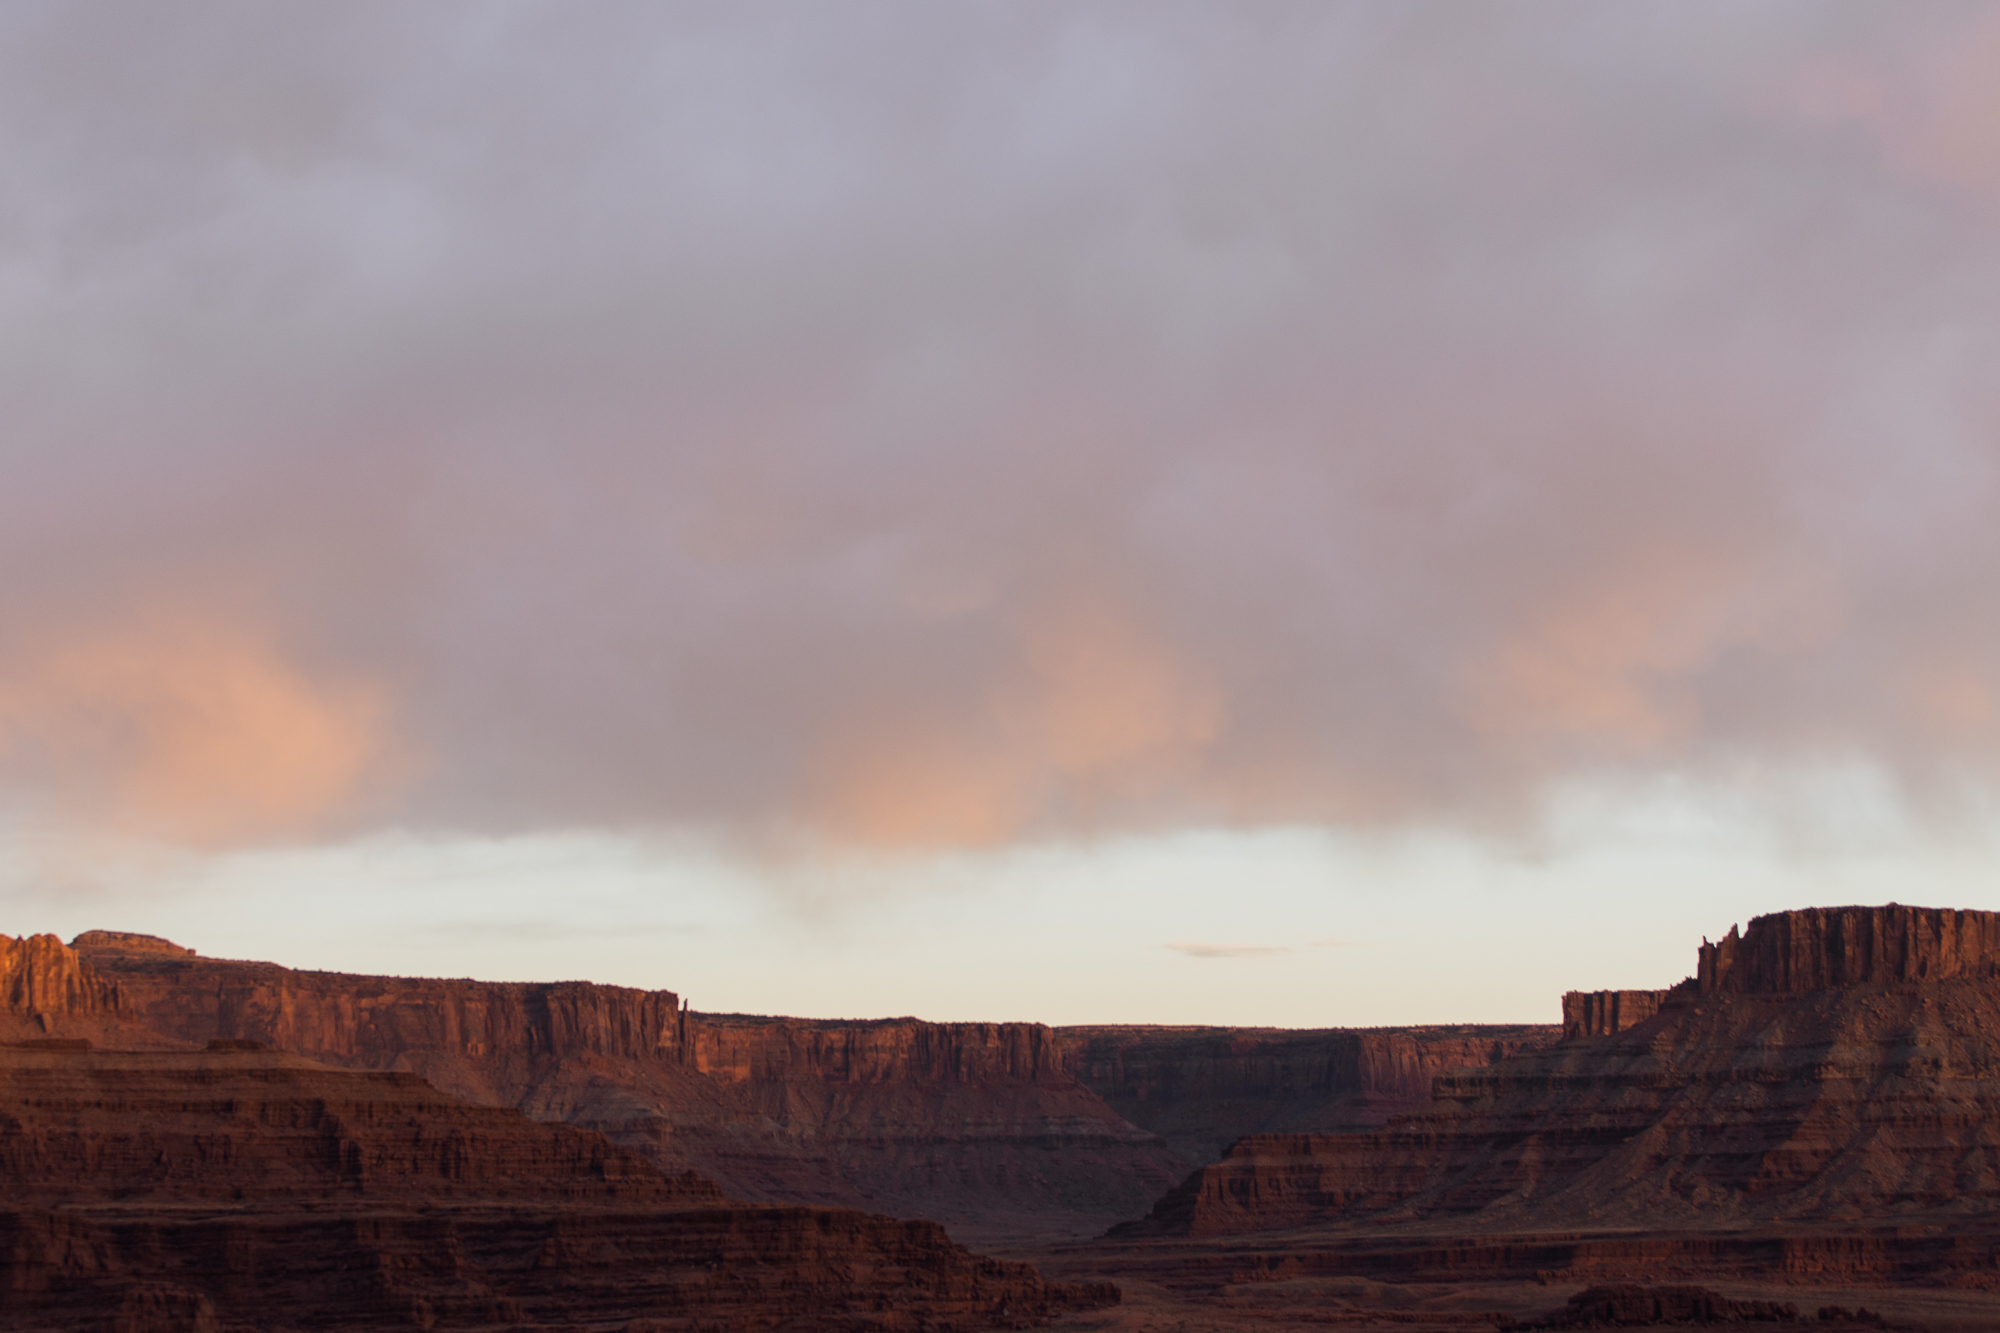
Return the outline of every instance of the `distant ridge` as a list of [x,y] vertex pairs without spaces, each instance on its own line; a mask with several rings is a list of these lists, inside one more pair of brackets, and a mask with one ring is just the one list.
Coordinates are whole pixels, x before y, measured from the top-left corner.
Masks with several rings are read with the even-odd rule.
[[1750,1269],[1840,1227],[1878,1237],[1852,1246],[1852,1262],[1910,1272],[1959,1272],[2000,1260],[2000,914],[1890,905],[1774,913],[1698,951],[1698,976],[1656,996],[1657,1010],[1616,1031],[1573,1034],[1561,1044],[1437,1078],[1432,1105],[1365,1134],[1252,1136],[1162,1198],[1148,1218],[1116,1228],[1113,1235],[1221,1235],[1300,1226],[1356,1238],[1418,1230],[1464,1237],[1512,1236],[1522,1245],[1541,1233],[1658,1235],[1660,1263],[1678,1246],[1740,1248]]

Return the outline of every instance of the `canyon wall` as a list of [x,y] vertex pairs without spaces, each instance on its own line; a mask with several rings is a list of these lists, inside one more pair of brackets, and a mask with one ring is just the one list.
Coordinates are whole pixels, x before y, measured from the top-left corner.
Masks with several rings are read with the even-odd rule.
[[808,1020],[762,1016],[694,1014],[688,1026],[688,1059],[699,1072],[726,1085],[762,1082],[890,1083],[950,1084],[1007,1081],[1069,1086],[1057,1037],[1047,1026],[1031,1023],[932,1023],[912,1018],[869,1020]]
[[409,1074],[342,1071],[273,1051],[110,1052],[0,1048],[0,1330],[80,1327],[151,1333],[253,1328],[402,1329],[747,1329],[806,1327],[876,1330],[1023,1328],[1118,1299],[1116,1288],[1044,1283],[1029,1266],[982,1258],[954,1245],[939,1226],[838,1210],[732,1203],[704,1179],[671,1176],[602,1136],[452,1099]]
[[[1492,1234],[1563,1230],[1741,1230],[1747,1235],[1832,1225],[1947,1234],[2000,1216],[2000,990],[1979,961],[1976,915],[1891,907],[1797,912],[1756,919],[1733,953],[1704,944],[1702,962],[1721,962],[1720,985],[1676,987],[1653,1017],[1621,1031],[1571,1041],[1438,1077],[1433,1104],[1368,1133],[1255,1136],[1239,1142],[1224,1161],[1195,1174],[1127,1233],[1207,1234],[1311,1226],[1379,1231],[1416,1225]],[[1833,975],[1863,978],[1841,986],[1792,987]]]
[[1756,917],[1739,938],[1736,930],[1712,945],[1705,938],[1699,950],[1695,986],[1701,993],[1792,994],[1856,984],[1935,981],[1958,977],[2000,976],[2000,913],[1888,905],[1883,907],[1814,908]]
[[[1190,1167],[1157,1136],[1128,1123],[1065,1071],[1056,1037],[1042,1025],[774,1019],[691,1013],[673,993],[574,982],[531,984],[354,976],[206,958],[162,940],[90,931],[70,951],[48,936],[57,963],[108,987],[143,1044],[198,1048],[215,1039],[249,1039],[340,1067],[413,1071],[454,1096],[604,1132],[672,1170],[701,1170],[738,1198],[858,1207],[943,1221],[992,1241],[1055,1231],[1082,1236],[1142,1210]],[[74,1006],[35,1030],[107,1041],[106,1024]]]
[[698,1116],[664,1114],[621,1124],[599,1122],[626,1141],[652,1140],[664,1160],[686,1160],[750,1197],[841,1203],[949,1222],[956,1232],[989,1241],[1014,1241],[1050,1234],[1084,1236],[1145,1208],[1189,1168],[1158,1136],[1129,1123],[1066,1070],[1060,1045],[1048,1027],[1026,1023],[927,1023],[915,1019],[817,1020],[689,1013],[689,1072],[703,1080],[710,1100]]
[[106,1032],[124,1015],[125,1007],[117,987],[85,964],[80,955],[52,934],[16,938],[0,934],[0,1040],[71,1035],[71,1029],[90,1029],[75,1036]]
[[0,1137],[0,1172],[9,1202],[72,1206],[105,1202],[298,1201],[364,1194],[433,1199],[501,1192],[516,1200],[588,1196],[601,1202],[629,1198],[651,1206],[721,1203],[724,1196],[714,1184],[694,1176],[673,1177],[595,1133],[533,1121],[514,1110],[462,1102],[408,1072],[336,1071],[290,1054],[223,1043],[203,1052],[100,1052],[80,1041],[0,1050],[0,1109],[9,1127]]
[[1551,1043],[1561,1034],[1552,1026],[1465,1025],[1403,1028],[1294,1030],[1197,1027],[1094,1026],[1058,1028],[1067,1069],[1131,1123],[1159,1134],[1190,1167],[1218,1159],[1231,1143],[1248,1134],[1305,1131],[1330,1132],[1379,1126],[1391,1116],[1426,1104],[1436,1076]]
[[1621,1032],[1653,1017],[1659,1010],[1668,994],[1667,990],[1606,990],[1590,992],[1566,992],[1562,998],[1562,1039],[1570,1041]]
[[128,1017],[166,1040],[198,1046],[215,1039],[249,1039],[349,1068],[412,1069],[456,1095],[491,1104],[518,1105],[528,1100],[556,1062],[576,1057],[669,1066],[685,1063],[686,1041],[681,1007],[675,994],[577,982],[528,984],[359,976],[288,969],[274,964],[210,959],[162,940],[107,932],[87,932],[76,939],[74,953],[116,986]]
[[213,1040],[251,1040],[342,1068],[411,1071],[455,1097],[601,1132],[669,1169],[701,1171],[737,1198],[856,1207],[945,1222],[986,1244],[1089,1234],[1143,1212],[1165,1191],[1244,1134],[1371,1127],[1424,1101],[1437,1075],[1555,1040],[1554,1027],[1471,1027],[1306,1031],[1109,1027],[1054,1030],[1034,1023],[926,1023],[915,1019],[809,1020],[691,1012],[674,994],[576,982],[529,984],[340,975],[211,958],[154,937],[95,930],[68,948],[50,936],[33,945],[34,967],[0,968],[0,984],[46,997],[17,1035],[77,1037],[126,1048],[200,1049]]

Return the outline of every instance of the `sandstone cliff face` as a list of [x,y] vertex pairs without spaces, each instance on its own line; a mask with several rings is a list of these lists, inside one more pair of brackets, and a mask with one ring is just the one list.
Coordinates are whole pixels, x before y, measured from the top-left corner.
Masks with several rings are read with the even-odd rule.
[[146,934],[103,930],[85,931],[71,942],[71,947],[79,950],[102,951],[158,955],[172,957],[194,957],[196,951],[160,937]]
[[930,1024],[911,1019],[845,1022],[696,1014],[671,994],[573,982],[538,985],[352,976],[198,957],[184,951],[129,947],[129,938],[94,932],[76,942],[89,971],[113,981],[133,1019],[158,1041],[198,1047],[213,1039],[250,1039],[341,1067],[413,1071],[455,1096],[602,1131],[672,1170],[701,1170],[736,1197],[858,1207],[944,1221],[988,1240],[1054,1232],[1083,1235],[1140,1212],[1187,1168],[1158,1137],[1127,1123],[1065,1070],[1052,1032],[1037,1024]]
[[1465,1026],[1360,1030],[1298,1030],[1116,1026],[1059,1028],[1066,1068],[1132,1123],[1160,1134],[1190,1167],[1218,1159],[1231,1142],[1248,1134],[1359,1129],[1380,1125],[1391,1116],[1426,1104],[1438,1074],[1490,1062],[1555,1041],[1558,1029],[1540,1026]]
[[672,1177],[600,1136],[450,1099],[408,1074],[343,1072],[273,1052],[120,1053],[0,1049],[0,1330],[106,1326],[137,1333],[195,1329],[665,1329],[1030,1327],[1058,1312],[1116,1300],[1116,1290],[1043,1283],[1028,1266],[983,1259],[953,1245],[938,1226],[835,1210],[731,1204],[706,1180]]
[[1590,992],[1568,992],[1562,997],[1563,1039],[1569,1041],[1621,1032],[1653,1017],[1659,1010],[1669,992],[1665,990],[1609,990]]
[[672,1065],[684,1063],[685,1041],[680,1004],[675,994],[581,983],[520,984],[380,977],[297,971],[279,966],[97,944],[109,931],[78,936],[76,953],[96,972],[116,982],[130,1016],[160,1036],[197,1046],[214,1039],[250,1039],[327,1062],[355,1067],[413,1069],[457,1095],[510,1106],[522,1102],[553,1060],[581,1056]]
[[745,1196],[846,1204],[946,1221],[962,1234],[1012,1240],[1047,1233],[1086,1235],[1142,1209],[1185,1170],[1160,1138],[1126,1122],[1065,1070],[1054,1034],[1039,1024],[933,1024],[911,1019],[838,1021],[690,1014],[688,1020],[691,1070],[710,1082],[716,1103],[700,1117],[674,1116],[618,1126],[636,1137],[658,1127],[657,1151],[690,1161]]
[[1480,1232],[1636,1228],[1959,1227],[2000,1217],[2000,988],[1979,974],[1974,951],[1960,947],[1957,974],[1941,981],[1875,981],[1800,992],[1768,986],[1849,966],[1848,975],[1905,975],[1924,966],[1917,955],[1854,945],[1854,941],[1910,940],[1908,909],[1890,908],[1870,928],[1853,908],[1758,919],[1742,944],[1764,952],[1737,955],[1735,976],[1760,982],[1760,990],[1677,988],[1654,1017],[1620,1032],[1566,1043],[1438,1078],[1434,1105],[1368,1134],[1251,1137],[1161,1201],[1151,1218],[1130,1230],[1205,1234],[1308,1225],[1384,1228],[1446,1225]]
[[[252,1039],[338,1067],[411,1071],[455,1096],[601,1132],[670,1170],[699,1170],[737,1198],[861,1208],[941,1221],[982,1244],[1090,1234],[1140,1213],[1188,1172],[1246,1133],[1369,1126],[1422,1102],[1437,1074],[1555,1039],[1554,1028],[1447,1028],[1304,1032],[1123,1028],[1051,1030],[1035,1023],[935,1024],[913,1020],[831,1021],[697,1014],[671,994],[577,983],[531,985],[336,975],[209,958],[153,938],[97,931],[80,937],[69,965],[115,989],[130,1024],[117,1043],[198,1048],[215,1039]],[[77,1019],[60,1032],[106,1042],[110,1029]]]
[[904,1083],[936,1085],[1020,1082],[1056,1087],[1069,1085],[1054,1032],[1042,1025],[1030,1023],[932,1023],[911,1019],[841,1021],[695,1014],[689,1029],[690,1058],[696,1069],[725,1086],[759,1082],[859,1084]]
[[1754,918],[1740,939],[1735,930],[1715,944],[1702,941],[1694,987],[1701,993],[1794,994],[1842,986],[2000,976],[2000,913],[1909,907],[1893,904],[1877,908],[1854,907],[1799,910]]
[[91,1201],[296,1200],[387,1192],[397,1198],[505,1194],[511,1199],[588,1196],[601,1202],[626,1196],[654,1205],[722,1202],[720,1189],[695,1177],[670,1179],[652,1164],[585,1130],[537,1123],[512,1110],[475,1105],[447,1096],[411,1073],[334,1071],[290,1054],[241,1048],[193,1053],[103,1052],[17,1048],[0,1051],[0,1173],[10,1201],[73,1205]]
[[126,1009],[118,988],[84,965],[82,958],[53,934],[17,938],[0,935],[0,1038],[78,1035],[84,1037],[103,1030],[122,1016]]

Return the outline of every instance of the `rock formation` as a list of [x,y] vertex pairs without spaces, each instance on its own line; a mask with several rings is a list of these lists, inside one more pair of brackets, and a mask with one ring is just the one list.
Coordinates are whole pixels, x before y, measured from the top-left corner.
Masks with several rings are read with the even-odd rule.
[[[1635,1025],[1438,1077],[1433,1105],[1369,1133],[1250,1137],[1174,1191],[1124,1234],[1219,1234],[1300,1226],[1379,1236],[1409,1233],[1528,1237],[1564,1233],[1560,1243],[1522,1244],[1511,1261],[1461,1247],[1456,1263],[1562,1266],[1624,1246],[1628,1261],[1702,1252],[1711,1266],[1828,1263],[1879,1275],[1956,1271],[2000,1260],[2000,987],[1990,978],[2000,915],[1894,907],[1799,911],[1754,919],[1744,934],[1701,949],[1699,975],[1666,994],[1656,1014]],[[1436,1244],[1423,1262],[1446,1262]]]
[[1560,1031],[1546,1026],[1469,1026],[1299,1030],[1198,1027],[1095,1026],[1058,1028],[1067,1070],[1130,1122],[1161,1135],[1189,1168],[1217,1160],[1232,1142],[1247,1135],[1309,1131],[1330,1132],[1377,1127],[1393,1115],[1425,1106],[1437,1075],[1554,1043]]
[[1240,1033],[1225,1029],[1052,1029],[1031,1023],[938,1024],[909,1019],[837,1021],[698,1014],[674,994],[576,982],[528,984],[354,976],[208,958],[158,937],[92,930],[69,947],[39,936],[27,974],[0,955],[0,986],[30,986],[45,999],[0,1014],[10,1036],[74,1036],[121,1048],[199,1049],[216,1040],[251,1040],[343,1068],[411,1071],[456,1097],[600,1131],[671,1170],[700,1170],[737,1198],[847,1206],[943,1221],[984,1240],[1091,1234],[1143,1211],[1163,1192],[1245,1132],[1371,1125],[1418,1102],[1436,1073],[1554,1038],[1553,1029],[1478,1028]]
[[[340,1067],[415,1072],[456,1097],[599,1130],[672,1170],[699,1169],[737,1198],[859,1207],[939,1220],[991,1236],[1090,1232],[1142,1210],[1190,1167],[1152,1133],[1132,1126],[1065,1071],[1054,1034],[1038,1024],[931,1024],[916,1020],[814,1021],[694,1014],[674,994],[576,982],[528,984],[354,976],[206,958],[162,940],[89,931],[69,950],[51,936],[34,943],[37,994],[57,975],[86,979],[111,1000],[44,1003],[14,1024],[13,1035],[78,1036],[111,1045],[200,1048],[217,1039],[249,1039]],[[0,955],[0,987],[19,979]]]
[[1570,1298],[1565,1308],[1533,1322],[1508,1324],[1509,1329],[1549,1329],[1643,1327],[1678,1324],[1793,1323],[1799,1316],[1794,1304],[1760,1300],[1733,1300],[1706,1288],[1686,1284],[1649,1288],[1629,1283],[1591,1287]]
[[667,1136],[653,1141],[662,1160],[686,1160],[752,1197],[839,1203],[946,1221],[965,1234],[1018,1238],[1050,1231],[1089,1235],[1114,1217],[1139,1212],[1187,1168],[1157,1136],[1128,1123],[1065,1069],[1060,1046],[1049,1029],[1037,1024],[926,1023],[913,1019],[835,1021],[689,1014],[691,1070],[711,1084],[709,1108],[699,1117],[664,1108],[660,1116],[606,1126],[636,1143],[657,1129]]
[[1591,992],[1567,992],[1562,997],[1562,1036],[1565,1041],[1618,1033],[1647,1020],[1657,1013],[1668,992],[1663,990],[1607,990]]
[[88,1035],[75,1029],[89,1029],[91,1034],[106,1032],[117,1024],[125,1011],[120,992],[94,969],[88,968],[75,950],[65,946],[57,936],[46,934],[19,938],[0,935],[0,1040],[55,1035]]
[[1842,986],[2000,977],[2000,913],[1909,907],[1893,904],[1877,908],[1854,907],[1800,910],[1756,918],[1740,939],[1735,930],[1716,944],[1702,942],[1694,985],[1701,994],[1800,994]]
[[93,1326],[149,1333],[171,1329],[602,1328],[650,1329],[811,1327],[849,1330],[1034,1326],[1057,1312],[1115,1301],[1115,1289],[1044,1284],[1028,1266],[980,1258],[954,1245],[937,1225],[827,1209],[729,1203],[709,1181],[668,1174],[598,1135],[448,1098],[409,1073],[337,1071],[285,1053],[237,1049],[178,1054],[14,1048],[0,1048],[0,1329]]
[[195,951],[158,936],[138,933],[101,930],[90,930],[82,933],[71,943],[71,947],[79,950],[187,957],[195,957]]

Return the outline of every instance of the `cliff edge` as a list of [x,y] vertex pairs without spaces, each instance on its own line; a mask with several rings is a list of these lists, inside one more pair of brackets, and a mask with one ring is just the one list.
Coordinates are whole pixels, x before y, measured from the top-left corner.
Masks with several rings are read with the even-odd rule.
[[1890,907],[1817,909],[1759,917],[1718,945],[1702,943],[1699,976],[1661,996],[1656,1011],[1636,1023],[1438,1077],[1431,1105],[1368,1133],[1251,1136],[1161,1200],[1149,1217],[1113,1233],[1207,1235],[1301,1227],[1374,1235],[1418,1228],[1484,1235],[1665,1230],[1715,1236],[1857,1228],[1925,1239],[1939,1269],[2000,1257],[2000,981],[1993,966],[1996,914]]

